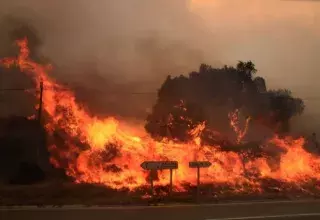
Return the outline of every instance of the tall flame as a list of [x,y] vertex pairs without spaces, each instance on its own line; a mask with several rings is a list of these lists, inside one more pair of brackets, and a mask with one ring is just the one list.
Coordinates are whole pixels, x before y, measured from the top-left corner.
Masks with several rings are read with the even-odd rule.
[[[261,180],[265,178],[275,179],[289,183],[293,183],[299,186],[312,179],[320,180],[320,159],[304,149],[305,140],[301,138],[296,140],[289,137],[282,139],[275,137],[267,142],[266,145],[274,145],[282,149],[279,160],[279,165],[277,169],[271,169],[269,157],[249,158],[246,163],[246,173],[243,166],[242,158],[238,153],[223,151],[220,146],[202,146],[200,136],[205,127],[205,123],[199,125],[189,133],[194,137],[192,142],[183,144],[174,142],[170,140],[155,141],[148,136],[137,136],[132,133],[137,129],[111,117],[101,119],[90,115],[77,103],[74,94],[51,78],[48,72],[52,67],[41,65],[30,59],[27,39],[16,41],[21,51],[17,57],[0,59],[0,64],[7,68],[13,65],[18,66],[21,71],[31,76],[38,86],[42,80],[45,89],[43,96],[43,107],[48,116],[45,127],[52,136],[57,133],[62,137],[60,141],[56,140],[50,145],[51,161],[55,166],[64,168],[69,176],[73,177],[77,183],[100,183],[115,189],[128,188],[132,190],[147,183],[147,173],[139,165],[145,160],[175,160],[179,162],[179,169],[174,171],[174,182],[178,190],[183,190],[184,183],[196,183],[196,178],[193,171],[188,166],[189,161],[198,160],[212,162],[212,166],[202,170],[202,182],[215,184],[226,183],[236,191],[243,190],[245,185],[251,186],[251,190],[261,190]],[[238,110],[231,114],[231,125],[238,136],[237,141],[240,143],[246,133],[249,119],[247,120],[245,129],[240,130],[237,121]],[[157,185],[166,185],[170,179],[167,171],[160,171],[158,175]],[[245,175],[248,171],[257,174],[253,178]]]

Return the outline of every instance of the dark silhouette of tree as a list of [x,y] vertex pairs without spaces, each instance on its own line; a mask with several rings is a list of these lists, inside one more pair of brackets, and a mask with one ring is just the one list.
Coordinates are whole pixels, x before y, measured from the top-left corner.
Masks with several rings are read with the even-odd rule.
[[[172,138],[181,141],[186,141],[191,138],[189,134],[190,130],[200,123],[206,122],[208,128],[217,130],[223,133],[229,128],[228,112],[237,109],[241,109],[245,117],[250,116],[254,122],[262,124],[271,128],[276,132],[281,133],[289,131],[289,122],[292,117],[301,114],[304,109],[304,104],[302,100],[298,98],[294,98],[289,90],[268,90],[264,78],[255,75],[257,71],[252,61],[244,62],[240,60],[236,67],[229,66],[225,66],[221,68],[214,68],[205,64],[201,64],[198,72],[194,71],[187,76],[182,76],[174,77],[168,76],[158,91],[158,98],[152,112],[147,118],[147,122],[145,128],[152,136],[159,139],[164,138]],[[174,107],[180,104],[182,99],[185,106],[184,110],[178,110]]]
[[40,127],[38,121],[34,120],[30,120],[25,117],[17,116],[11,116],[13,117],[1,118],[0,119],[0,181],[25,184],[23,183],[31,183],[43,180],[44,175],[42,171],[50,168],[49,161],[49,154],[42,141],[45,135],[45,131],[43,127]]
[[293,98],[291,92],[292,91],[279,89],[280,90],[274,90],[268,91],[268,96],[270,100],[270,108],[273,114],[271,120],[272,118],[271,122],[275,124],[277,126],[275,128],[278,133],[287,132],[289,131],[289,121],[292,117],[303,113],[304,108],[304,104],[302,100],[298,98]]
[[266,83],[264,79],[261,77],[255,77],[254,80],[253,80],[257,88],[258,92],[262,93],[267,91]]

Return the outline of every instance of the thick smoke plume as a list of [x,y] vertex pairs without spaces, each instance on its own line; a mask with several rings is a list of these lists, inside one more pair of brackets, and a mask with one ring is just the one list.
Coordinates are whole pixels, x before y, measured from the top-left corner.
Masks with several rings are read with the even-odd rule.
[[[197,69],[200,63],[207,63],[216,67],[216,59],[220,64],[235,65],[237,60],[253,60],[259,70],[259,74],[267,79],[269,88],[282,87],[291,88],[295,94],[310,97],[314,96],[313,92],[307,92],[301,88],[301,82],[309,87],[311,82],[303,75],[308,75],[310,79],[316,74],[316,47],[319,6],[311,3],[295,3],[287,1],[264,1],[244,0],[240,2],[234,1],[178,0],[174,1],[164,0],[149,1],[145,0],[129,1],[131,0],[107,1],[97,0],[93,2],[70,0],[66,2],[46,2],[37,0],[11,1],[2,4],[0,11],[1,24],[0,37],[0,55],[12,54],[12,38],[18,34],[10,34],[23,25],[32,29],[28,35],[32,52],[37,50],[42,60],[54,63],[54,76],[76,91],[78,100],[89,106],[92,113],[100,115],[114,115],[144,119],[157,94],[132,95],[136,92],[154,92],[161,84],[168,74],[176,75],[183,74]],[[20,110],[24,104],[17,106],[19,102],[12,103],[7,100],[26,100],[24,97],[17,99],[18,93],[6,92],[2,97],[3,114],[24,114],[25,110]],[[294,127],[308,130],[317,128],[313,117],[318,107],[316,100],[308,100],[306,112],[313,123],[302,123]],[[2,74],[5,87],[29,87],[11,74]]]
[[[1,27],[0,34],[1,47],[0,51],[1,55],[13,54],[8,52],[12,46],[12,38],[18,36],[13,34],[17,29],[30,38],[31,50],[38,52],[43,61],[49,61],[53,64],[55,77],[75,90],[79,101],[86,103],[94,114],[103,115],[111,114],[120,116],[144,118],[147,110],[155,98],[155,94],[132,95],[136,92],[149,92],[154,93],[167,74],[183,73],[194,69],[205,57],[204,50],[212,38],[197,16],[190,12],[188,8],[188,1],[177,1],[159,0],[150,2],[145,0],[131,1],[127,0],[113,1],[101,1],[97,0],[89,4],[87,1],[48,2],[29,0],[22,2],[13,2],[4,4],[0,10]],[[8,83],[9,79],[4,79],[9,87],[21,86],[21,82]],[[130,110],[124,107],[124,103],[131,106]],[[46,58],[40,55],[45,54]]]

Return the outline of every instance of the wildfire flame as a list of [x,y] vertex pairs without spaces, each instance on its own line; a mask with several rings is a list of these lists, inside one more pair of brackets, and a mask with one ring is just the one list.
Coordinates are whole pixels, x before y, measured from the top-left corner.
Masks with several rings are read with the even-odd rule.
[[[245,173],[241,155],[235,152],[225,151],[219,146],[205,146],[201,145],[200,135],[205,127],[205,123],[198,125],[194,130],[190,131],[195,139],[189,143],[176,143],[170,140],[155,141],[146,135],[142,136],[134,135],[135,128],[127,125],[123,122],[111,117],[101,119],[90,115],[76,102],[74,93],[56,82],[48,73],[51,67],[39,64],[30,59],[27,39],[23,39],[16,42],[20,49],[19,56],[12,58],[3,58],[0,62],[6,69],[15,64],[21,71],[31,76],[39,87],[41,81],[45,89],[43,96],[43,106],[47,116],[45,127],[52,136],[56,133],[61,134],[60,142],[54,138],[49,148],[51,155],[51,162],[57,167],[64,168],[69,176],[73,177],[77,183],[100,183],[115,189],[127,188],[133,190],[147,183],[148,172],[144,171],[139,165],[145,160],[177,160],[180,168],[174,171],[174,184],[177,190],[184,190],[183,183],[196,183],[196,176],[193,170],[188,167],[188,163],[195,160],[212,162],[212,166],[202,170],[202,182],[212,184],[227,183],[236,191],[242,191],[245,185],[249,185],[251,190],[261,190],[261,178],[271,178],[289,183],[293,183],[299,186],[312,179],[320,180],[320,158],[308,152],[304,148],[305,142],[303,138],[295,139],[288,137],[281,139],[276,136],[265,145],[274,145],[282,149],[279,160],[278,169],[272,169],[268,157],[248,158],[246,164],[246,172],[250,171],[257,175],[249,178]],[[237,116],[239,112],[230,113],[231,119],[231,125],[238,136],[237,140],[240,144],[247,131],[249,118],[243,130],[239,130]],[[156,185],[166,185],[169,181],[168,171],[160,171]]]
[[246,118],[245,124],[243,129],[240,128],[239,113],[240,115],[239,108],[228,114],[230,121],[230,125],[234,131],[237,136],[237,143],[241,143],[241,142],[245,136],[248,130],[249,124],[251,118],[249,117]]

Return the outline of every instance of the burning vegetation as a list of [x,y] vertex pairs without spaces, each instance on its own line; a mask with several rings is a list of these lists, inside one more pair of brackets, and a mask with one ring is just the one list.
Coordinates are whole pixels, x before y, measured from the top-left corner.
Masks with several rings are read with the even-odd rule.
[[[236,68],[230,67],[215,69],[206,65],[201,65],[199,72],[193,72],[188,77],[182,76],[174,78],[168,77],[160,89],[157,102],[147,120],[145,128],[149,135],[137,135],[137,128],[129,126],[124,122],[112,117],[100,118],[91,115],[81,106],[76,101],[74,93],[54,80],[50,75],[51,66],[39,64],[31,59],[27,38],[16,41],[20,50],[18,57],[1,58],[1,65],[6,68],[15,66],[34,80],[38,88],[42,81],[45,90],[43,94],[44,124],[48,134],[48,143],[51,163],[57,168],[61,168],[77,183],[93,183],[102,184],[113,189],[126,189],[135,190],[147,183],[149,173],[143,170],[140,165],[143,161],[176,160],[180,167],[173,173],[175,191],[188,191],[188,185],[196,183],[196,176],[188,166],[189,161],[210,161],[212,166],[202,170],[202,182],[213,186],[226,185],[234,192],[264,192],[268,190],[268,183],[275,181],[279,184],[279,189],[286,190],[288,186],[296,189],[307,190],[306,185],[320,180],[320,157],[307,151],[305,147],[307,141],[303,137],[297,138],[288,136],[290,118],[302,113],[304,108],[302,100],[291,96],[287,90],[268,91],[263,78],[253,76],[256,70],[252,62],[240,62]],[[271,135],[254,142],[249,136],[259,135],[256,129],[250,129],[261,125],[268,127]],[[169,177],[167,170],[156,173],[156,186],[168,185]]]

